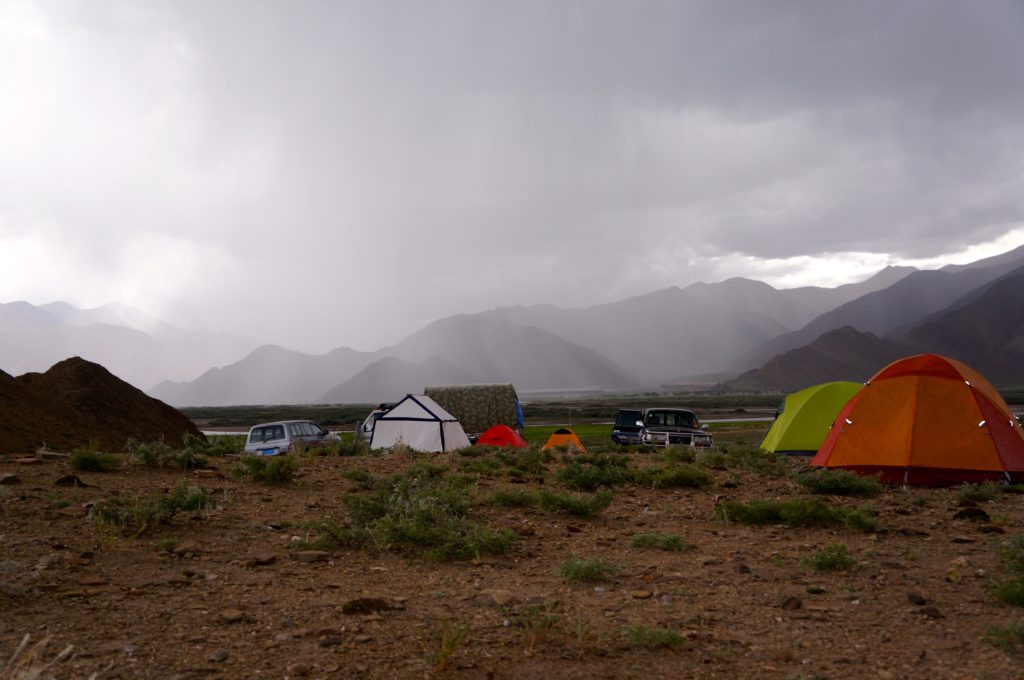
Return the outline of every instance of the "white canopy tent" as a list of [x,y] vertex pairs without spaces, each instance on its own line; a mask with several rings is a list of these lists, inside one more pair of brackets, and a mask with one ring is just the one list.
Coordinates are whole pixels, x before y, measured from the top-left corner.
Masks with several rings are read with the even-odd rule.
[[371,449],[380,449],[389,448],[400,442],[418,451],[431,452],[450,451],[470,446],[470,442],[458,420],[429,397],[410,394],[377,419],[370,444]]

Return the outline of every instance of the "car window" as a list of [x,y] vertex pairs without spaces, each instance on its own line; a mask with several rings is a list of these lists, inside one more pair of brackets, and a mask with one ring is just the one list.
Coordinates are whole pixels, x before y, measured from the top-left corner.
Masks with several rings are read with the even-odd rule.
[[259,443],[264,441],[265,428],[255,428],[250,432],[249,443]]
[[665,426],[665,414],[662,412],[653,412],[649,413],[645,422],[648,427],[653,426]]
[[285,434],[283,425],[276,425],[266,428],[267,432],[264,441],[280,440],[285,438]]
[[289,432],[292,438],[296,438],[302,435],[303,433],[298,423],[292,423],[288,425]]
[[636,422],[641,419],[642,415],[640,412],[620,412],[617,416],[615,423],[615,427],[631,427],[635,426]]

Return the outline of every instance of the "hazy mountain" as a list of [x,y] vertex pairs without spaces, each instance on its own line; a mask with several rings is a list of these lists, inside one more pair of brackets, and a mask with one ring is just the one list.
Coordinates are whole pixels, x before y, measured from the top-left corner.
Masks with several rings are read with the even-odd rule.
[[789,351],[773,358],[760,368],[751,370],[723,384],[722,389],[729,391],[777,391],[790,392],[824,382],[843,380],[863,382],[887,364],[912,352],[908,348],[893,341],[881,338],[871,333],[859,331],[848,326],[825,333],[806,346]]
[[892,338],[921,350],[945,355],[963,361],[997,385],[1024,385],[1024,269],[1014,274],[1004,277],[953,305],[946,311],[897,334]]
[[885,289],[864,295],[819,316],[799,330],[781,335],[744,354],[734,365],[737,370],[749,369],[787,351],[810,343],[824,333],[847,325],[882,336],[898,328],[911,325],[947,307],[971,291],[1000,277],[1024,263],[1024,246],[1003,255],[952,269],[917,271],[911,273]]
[[410,362],[394,357],[385,357],[369,365],[353,377],[322,395],[317,401],[324,403],[354,403],[365,402],[376,403],[397,400],[408,393],[421,393],[427,385],[442,384],[464,384],[478,382],[475,377],[442,359],[435,357],[422,362]]
[[36,307],[26,302],[0,303],[0,366],[14,374],[43,371],[69,356],[79,356],[102,365],[136,387],[146,388],[163,379],[192,379],[212,365],[237,359],[251,349],[250,343],[222,334],[181,330],[131,307],[116,304],[84,311],[61,301]]
[[194,381],[183,383],[164,382],[150,390],[151,395],[179,406],[202,405],[364,402],[392,400],[432,383],[512,382],[521,389],[567,389],[622,386],[636,383],[634,378],[591,349],[574,345],[548,332],[496,320],[462,316],[446,318],[433,323],[394,346],[368,353],[342,348],[325,355],[309,355],[273,346],[262,347],[232,365],[210,370]]
[[381,353],[416,362],[437,357],[475,377],[474,382],[513,382],[520,390],[569,389],[624,386],[636,383],[636,379],[606,357],[590,348],[574,344],[548,331],[499,320],[470,316],[455,316],[436,321],[392,347],[383,349]]
[[266,345],[255,350],[241,360],[223,367],[210,369],[193,381],[183,382],[164,381],[151,388],[147,393],[176,406],[212,406],[258,404],[296,404],[316,402],[320,396],[361,370],[376,358],[375,354],[341,347],[323,355],[312,355],[285,349],[275,345]]
[[613,303],[583,308],[562,309],[549,305],[498,308],[478,315],[542,328],[577,344],[592,348],[634,373],[645,383],[659,384],[677,376],[712,372],[730,366],[736,358],[755,347],[804,324],[824,311],[870,292],[885,288],[916,270],[909,267],[889,267],[863,282],[831,288],[808,287],[778,290],[762,282],[741,278],[735,278],[712,284],[696,283],[682,289],[673,287]]

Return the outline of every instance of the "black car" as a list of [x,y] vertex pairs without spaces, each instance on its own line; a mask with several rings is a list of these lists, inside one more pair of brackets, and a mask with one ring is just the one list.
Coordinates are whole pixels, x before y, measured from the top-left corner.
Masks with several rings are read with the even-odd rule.
[[640,433],[643,428],[637,423],[642,421],[643,411],[638,409],[633,410],[620,410],[617,415],[614,423],[611,438],[613,442],[619,445],[633,445],[641,443]]

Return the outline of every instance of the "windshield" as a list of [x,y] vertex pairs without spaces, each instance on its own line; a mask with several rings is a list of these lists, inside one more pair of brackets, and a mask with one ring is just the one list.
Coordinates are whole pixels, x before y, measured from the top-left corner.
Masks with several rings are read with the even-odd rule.
[[616,418],[614,426],[618,428],[627,427],[636,427],[636,422],[642,419],[642,413],[639,411],[620,411]]
[[696,428],[698,427],[695,415],[693,413],[685,411],[651,411],[647,413],[645,421],[647,427],[677,427]]

